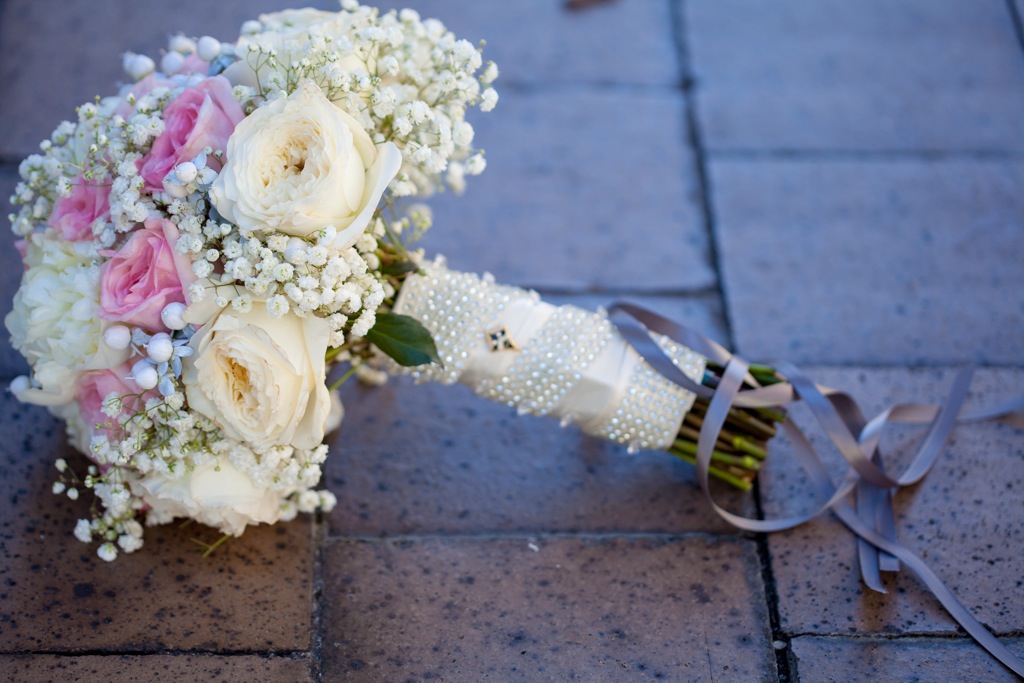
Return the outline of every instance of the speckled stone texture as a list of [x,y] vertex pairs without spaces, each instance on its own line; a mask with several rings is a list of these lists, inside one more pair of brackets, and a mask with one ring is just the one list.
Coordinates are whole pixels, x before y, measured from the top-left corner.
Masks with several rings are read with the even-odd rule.
[[686,0],[685,6],[686,32],[699,89],[697,99],[705,141],[711,150],[993,150],[1024,151],[1024,63],[1007,4],[1001,0],[962,2],[863,0],[794,0],[769,4],[754,0]]
[[[14,248],[15,237],[9,228],[5,218],[0,225],[0,322],[13,308],[13,297],[18,288],[23,271],[20,255]],[[29,372],[29,366],[19,352],[14,350],[8,342],[8,332],[4,327],[0,332],[0,378],[7,378]],[[0,164],[0,202],[5,202],[13,193],[19,178],[15,164]]]
[[[1020,550],[1024,542],[1024,523],[1019,512],[1024,508],[1024,420],[1016,417],[1006,422],[986,422],[958,426],[948,447],[924,482],[896,495],[897,530],[903,543],[922,558],[979,620],[998,633],[1018,633],[1024,618],[1024,567]],[[882,575],[889,594],[881,595],[866,589],[859,579],[854,538],[835,517],[826,517],[789,532],[772,535],[768,541],[778,593],[780,622],[785,631],[801,634],[956,634],[956,624],[910,570]],[[918,401],[941,402],[955,374],[945,370],[856,369],[811,368],[808,373],[821,384],[845,388],[872,416],[891,403]],[[761,479],[765,512],[770,518],[807,509],[809,487],[805,475],[779,442]],[[1024,370],[978,370],[967,406],[982,408],[1019,393],[1024,380]],[[921,429],[902,428],[883,443],[883,454],[889,454],[887,471],[897,474],[908,464]],[[810,430],[821,452],[831,454],[818,430]],[[828,460],[836,481],[843,470],[835,455]]]
[[[674,86],[678,80],[675,47],[671,31],[671,3],[660,1],[597,1],[584,11],[566,10],[565,3],[557,0],[521,0],[489,3],[476,0],[417,0],[413,2],[383,0],[375,4],[383,9],[413,7],[424,17],[437,17],[458,36],[474,42],[486,40],[485,58],[496,62],[500,69],[500,84],[573,84],[578,82],[656,86]],[[624,36],[644,36],[638,40],[624,39]]]
[[[695,483],[692,466],[663,453],[644,451],[630,456],[625,448],[584,436],[575,428],[560,429],[554,420],[518,415],[511,408],[486,402],[461,386],[417,385],[402,377],[381,388],[346,387],[343,396],[347,412],[343,429],[331,439],[332,455],[326,466],[326,484],[339,496],[339,506],[329,515],[331,534],[356,535],[548,530],[563,532],[654,532],[713,531],[733,533],[707,506]],[[724,505],[751,512],[750,497],[730,489],[715,487]]]
[[625,97],[616,89],[506,89],[495,112],[471,116],[479,144],[485,149],[488,167],[484,175],[468,178],[465,196],[442,195],[431,200],[436,226],[422,242],[429,251],[448,255],[452,269],[492,272],[499,281],[520,285],[575,290],[582,288],[654,291],[709,288],[715,284],[700,207],[692,154],[681,142],[685,139],[684,101],[678,93],[665,90],[635,90]]
[[71,535],[76,519],[89,516],[89,491],[76,502],[49,492],[57,474],[52,462],[60,456],[84,474],[85,460],[66,446],[63,427],[42,408],[23,406],[5,391],[0,394],[0,489],[4,503],[0,512],[0,652],[43,651],[77,652],[107,648],[133,652],[172,649],[204,651],[306,651],[310,646],[312,575],[311,531],[308,517],[287,524],[249,529],[242,538],[232,539],[212,556],[204,559],[191,538],[212,542],[220,536],[215,530],[195,524],[183,529],[174,524],[146,530],[144,549],[108,564],[96,556],[96,544],[82,544]]
[[737,350],[750,360],[858,364],[932,364],[947,363],[1024,364],[1024,268],[1020,267],[1024,246],[1024,198],[1018,189],[1024,182],[1024,163],[996,160],[875,160],[831,161],[773,159],[753,161],[716,161],[711,165],[713,196],[721,250],[729,255],[721,267]]
[[324,657],[328,681],[432,680],[459,681],[703,681],[710,680],[771,681],[775,676],[763,604],[755,598],[763,589],[752,542],[704,539],[555,538],[538,539],[433,539],[387,542],[334,542],[327,551]]
[[0,656],[0,669],[4,672],[5,680],[21,683],[31,683],[115,681],[119,683],[151,683],[155,681],[191,680],[224,683],[247,683],[256,682],[279,683],[310,683],[315,680],[310,673],[310,665],[307,659],[246,656],[224,656],[185,654],[176,656],[166,655],[57,656],[53,655],[19,656]]
[[[885,681],[895,683],[921,683],[929,681],[942,681],[946,683],[1014,683],[1021,680],[993,659],[978,646],[969,641],[931,638],[904,638],[896,640],[877,638],[838,638],[800,637],[793,641],[792,648],[800,673],[800,681],[807,683],[847,683],[852,680],[865,681]],[[1007,641],[1008,648],[1019,656],[1024,655],[1024,640],[1016,638]]]

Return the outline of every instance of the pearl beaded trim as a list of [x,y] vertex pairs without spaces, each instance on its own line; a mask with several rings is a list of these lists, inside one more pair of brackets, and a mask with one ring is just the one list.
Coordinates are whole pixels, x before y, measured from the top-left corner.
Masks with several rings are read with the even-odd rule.
[[539,301],[539,295],[518,288],[494,284],[489,277],[451,271],[446,268],[443,258],[439,257],[434,263],[424,267],[427,274],[410,276],[403,285],[394,311],[417,318],[432,334],[443,366],[434,364],[405,368],[391,363],[391,370],[410,375],[420,382],[431,381],[450,385],[458,381],[473,350],[483,344],[487,330],[494,328],[502,311],[514,300]]
[[[692,406],[696,395],[670,381],[641,360],[633,369],[624,395],[610,417],[590,432],[597,436],[628,445],[631,451],[643,448],[656,448],[663,449],[672,444],[677,435],[683,418]],[[655,341],[681,371],[699,384],[707,363],[704,357],[664,336],[654,335]]]
[[505,374],[498,381],[482,381],[475,390],[483,397],[518,408],[521,412],[542,416],[550,414],[563,402],[567,394],[581,378],[581,374],[594,360],[612,335],[612,325],[606,318],[579,308],[567,305],[557,308],[538,334],[525,345]]
[[[516,408],[523,413],[561,417],[563,425],[576,421],[584,432],[626,445],[633,451],[639,448],[667,449],[672,444],[696,396],[661,376],[627,345],[603,312],[595,313],[572,306],[551,307],[534,292],[494,284],[490,277],[449,271],[442,258],[424,267],[424,274],[409,276],[401,289],[394,311],[417,318],[432,333],[443,363],[406,368],[390,363],[391,372],[410,375],[418,381],[433,381],[449,384],[462,380],[481,396]],[[699,383],[705,370],[705,358],[663,335],[652,335],[659,346],[685,375]]]

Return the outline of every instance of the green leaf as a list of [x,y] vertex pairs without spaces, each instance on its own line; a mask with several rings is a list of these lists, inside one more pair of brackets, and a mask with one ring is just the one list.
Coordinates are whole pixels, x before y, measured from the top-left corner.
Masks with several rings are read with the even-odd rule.
[[429,331],[416,319],[405,315],[389,313],[377,313],[376,323],[366,336],[369,341],[401,365],[407,367],[427,364],[432,362],[441,363],[434,341]]
[[402,261],[396,261],[386,265],[381,265],[380,272],[386,275],[395,275],[395,276],[419,270],[419,266],[411,261],[404,260]]

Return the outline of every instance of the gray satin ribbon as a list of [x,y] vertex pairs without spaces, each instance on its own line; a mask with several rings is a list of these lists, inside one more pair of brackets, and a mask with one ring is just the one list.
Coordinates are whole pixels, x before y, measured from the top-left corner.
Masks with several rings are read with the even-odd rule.
[[[792,364],[783,362],[775,367],[787,381],[761,388],[747,370],[748,364],[705,336],[633,304],[617,303],[609,308],[609,316],[622,336],[654,368],[671,381],[710,400],[698,441],[696,460],[697,479],[709,504],[720,516],[741,530],[763,533],[792,529],[830,509],[858,538],[858,556],[863,579],[870,589],[884,593],[880,572],[898,570],[900,561],[916,573],[949,613],[988,652],[1017,675],[1024,677],[1024,663],[995,638],[961,603],[925,563],[897,540],[892,500],[894,490],[919,482],[936,462],[955,424],[991,419],[1024,410],[1024,394],[981,411],[961,412],[973,371],[959,371],[946,401],[941,404],[896,404],[869,421],[851,396],[834,389],[817,385]],[[803,468],[807,471],[819,495],[828,501],[808,514],[772,520],[749,519],[722,509],[710,496],[708,471],[715,442],[731,407],[782,407],[800,400],[808,407],[850,466],[836,487],[804,432],[788,418],[782,425]],[[878,444],[884,427],[889,423],[930,424],[910,465],[895,479],[884,470]],[[725,369],[716,390],[695,383],[680,371],[650,337],[650,332],[660,333],[700,353]],[[855,494],[856,508],[850,501],[850,495]],[[744,381],[753,388],[743,389]]]

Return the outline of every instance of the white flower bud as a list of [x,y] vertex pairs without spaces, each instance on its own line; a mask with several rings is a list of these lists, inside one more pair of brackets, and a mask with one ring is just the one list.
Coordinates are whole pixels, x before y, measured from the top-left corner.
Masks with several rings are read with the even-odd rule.
[[197,53],[200,59],[209,62],[217,58],[221,52],[221,42],[210,36],[204,36],[199,39],[197,46]]
[[135,54],[130,59],[126,60],[126,70],[129,76],[136,81],[140,80],[155,70],[155,64],[153,60],[147,56]]
[[188,191],[186,187],[174,182],[166,177],[163,183],[163,188],[167,195],[175,199],[180,199],[185,197],[188,195]]
[[183,55],[176,51],[172,51],[165,54],[161,60],[161,69],[165,74],[172,75],[176,74],[181,71],[185,64],[185,59]]
[[155,362],[159,363],[167,361],[172,357],[174,350],[173,343],[169,335],[163,332],[160,332],[153,335],[146,347],[147,355]]
[[21,375],[16,377],[10,382],[9,389],[11,393],[17,396],[31,388],[31,381],[26,375]]
[[161,319],[168,329],[175,330],[180,330],[187,326],[183,319],[183,315],[186,309],[185,304],[178,302],[173,302],[165,306],[161,313]]
[[254,35],[260,33],[263,28],[262,24],[256,20],[247,20],[242,25],[240,31],[241,35]]
[[132,367],[132,378],[139,387],[145,391],[152,389],[158,384],[159,378],[155,368],[150,363],[145,360],[140,360]]
[[118,552],[116,546],[112,543],[108,542],[101,545],[97,550],[97,555],[105,561],[110,562],[116,559]]
[[285,259],[289,262],[293,264],[299,265],[306,262],[307,243],[298,237],[292,237],[288,239],[284,253]]
[[175,167],[174,172],[175,175],[179,181],[186,184],[192,182],[198,176],[198,170],[195,164],[190,161],[185,161]]
[[170,38],[168,48],[172,51],[185,55],[190,54],[196,50],[196,43],[191,39],[183,35],[179,34]]
[[103,334],[103,341],[109,347],[116,350],[126,350],[131,342],[131,332],[125,325],[115,324],[108,328]]

